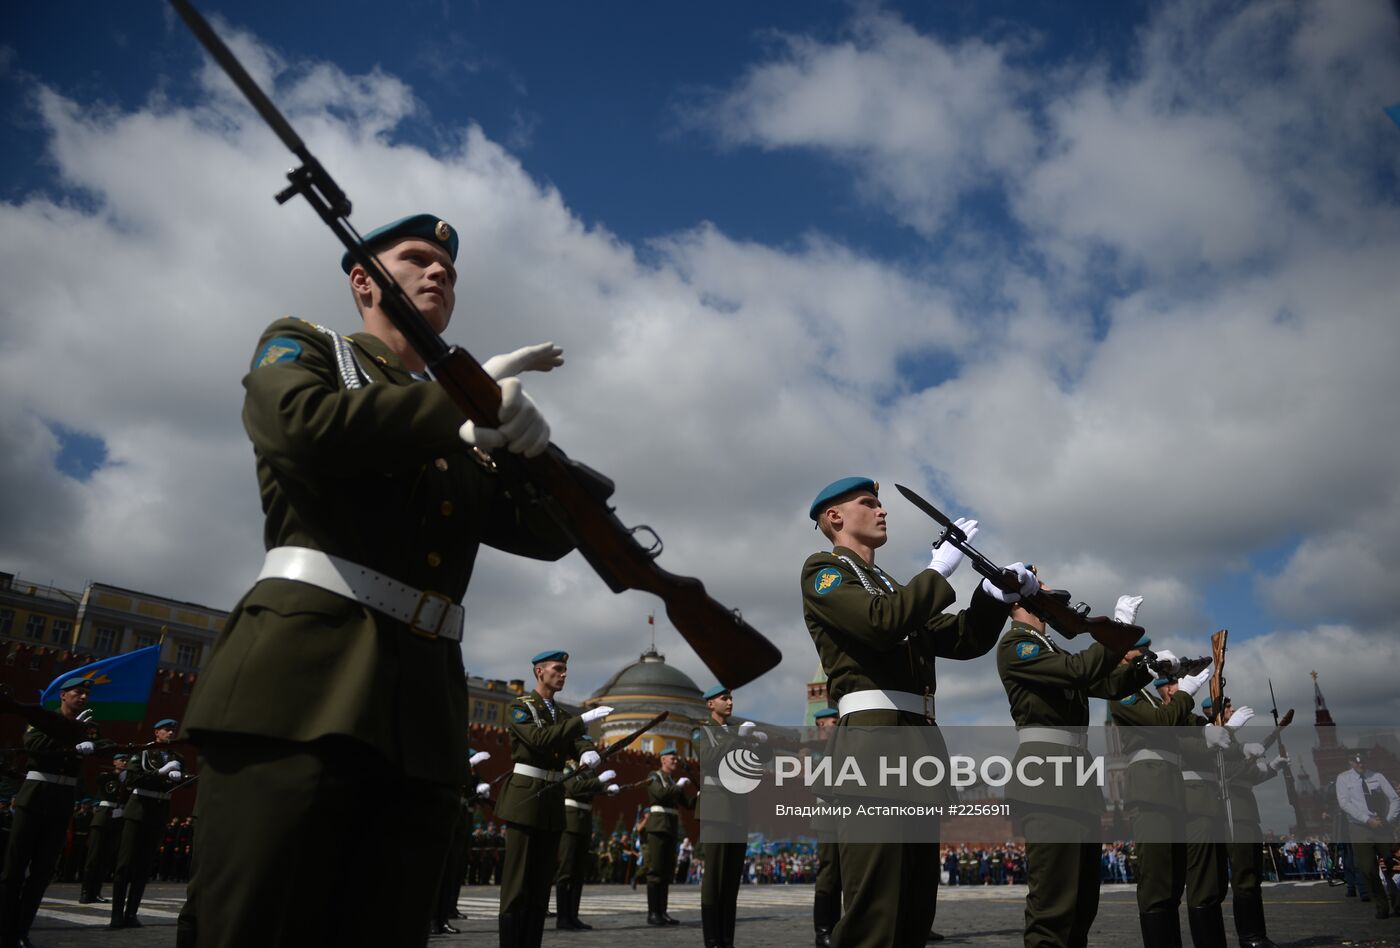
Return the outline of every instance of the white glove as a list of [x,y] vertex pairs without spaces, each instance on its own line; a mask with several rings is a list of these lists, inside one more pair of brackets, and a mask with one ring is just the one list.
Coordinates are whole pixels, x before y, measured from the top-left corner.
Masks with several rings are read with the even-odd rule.
[[167,775],[179,769],[180,765],[179,761],[173,760],[163,765],[157,772],[162,775]]
[[547,372],[564,363],[563,350],[551,342],[523,347],[512,352],[493,356],[482,364],[483,369],[497,382],[505,378],[519,375],[523,371]]
[[1026,568],[1024,562],[1011,563],[1007,569],[1015,572],[1020,583],[1019,591],[1008,593],[991,584],[990,580],[984,579],[981,585],[983,591],[999,601],[1008,604],[1013,603],[1037,591],[1040,587],[1038,578]]
[[1265,749],[1262,743],[1255,742],[1243,743],[1241,748],[1245,758],[1250,759],[1260,758],[1264,755]]
[[531,398],[524,391],[517,377],[508,377],[500,382],[502,399],[498,414],[500,428],[478,428],[470,419],[459,428],[459,436],[467,444],[487,452],[504,446],[512,453],[533,457],[541,453],[549,443],[550,431],[548,424]]
[[597,775],[597,779],[602,783],[606,784],[617,776],[614,770],[609,769]]
[[1254,712],[1250,707],[1242,706],[1235,710],[1226,722],[1226,726],[1232,730],[1236,730],[1246,724],[1254,716]]
[[691,782],[689,778],[685,776],[683,776],[677,780],[676,785],[679,787],[683,787],[689,785]]
[[1115,620],[1124,624],[1131,625],[1135,624],[1137,611],[1144,600],[1144,596],[1136,596],[1124,595],[1119,597],[1115,606],[1114,615]]
[[169,771],[166,775],[170,781],[179,781],[183,779],[183,774],[179,769]]
[[1280,772],[1284,767],[1288,766],[1291,762],[1290,758],[1285,755],[1280,755],[1271,760],[1268,765],[1274,772]]
[[598,706],[582,713],[581,717],[582,721],[586,724],[605,717],[613,712],[614,708],[607,706]]
[[75,748],[81,755],[86,756],[93,754],[95,750],[95,744],[91,741],[86,741],[76,744]]
[[473,768],[490,759],[491,755],[489,751],[480,751],[469,757],[469,765]]
[[616,796],[620,791],[619,784],[613,783],[605,786],[605,792],[611,796]]
[[[937,572],[946,579],[951,577],[964,560],[964,554],[952,544],[946,542],[933,551],[928,568]],[[964,531],[969,543],[979,532],[977,520],[958,518],[953,523]]]
[[747,721],[740,725],[738,729],[738,733],[741,738],[751,738],[759,742],[766,742],[769,736],[764,732],[760,730],[756,730],[756,723],[752,721]]
[[1197,674],[1181,678],[1178,683],[1180,692],[1190,695],[1194,695],[1211,677],[1211,666],[1208,666]]
[[476,796],[480,798],[490,798],[491,787],[490,783],[484,782],[478,784],[475,789]]
[[1230,743],[1229,734],[1224,728],[1216,725],[1205,725],[1203,728],[1205,743],[1209,746],[1213,746],[1222,749],[1227,748]]
[[585,768],[593,769],[601,762],[601,758],[598,752],[593,750],[586,750],[580,755],[579,760],[581,766]]

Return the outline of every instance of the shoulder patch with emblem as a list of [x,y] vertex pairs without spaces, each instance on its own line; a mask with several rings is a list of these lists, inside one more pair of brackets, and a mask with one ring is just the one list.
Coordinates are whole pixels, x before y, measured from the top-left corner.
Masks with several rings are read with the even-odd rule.
[[516,723],[525,723],[530,720],[530,715],[526,709],[518,707],[512,707],[512,720]]
[[253,361],[253,369],[260,368],[281,362],[297,360],[303,350],[301,343],[288,337],[279,336],[268,341],[263,347]]
[[819,595],[825,595],[840,585],[842,581],[841,572],[834,568],[828,567],[822,569],[817,575],[814,582],[814,591]]
[[691,737],[692,742],[700,742],[704,737],[704,732],[701,728],[697,727],[692,730]]
[[1031,642],[1018,642],[1015,647],[1015,654],[1018,659],[1025,660],[1036,657],[1041,652],[1041,647],[1039,643]]
[[1126,705],[1132,705],[1139,699],[1139,695],[1135,693],[1121,700],[1121,704]]

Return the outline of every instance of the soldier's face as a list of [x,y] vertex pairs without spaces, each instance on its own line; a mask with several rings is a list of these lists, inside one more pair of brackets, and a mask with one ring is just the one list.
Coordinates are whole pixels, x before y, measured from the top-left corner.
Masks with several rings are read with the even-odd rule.
[[882,545],[887,538],[886,513],[877,495],[868,491],[862,491],[832,508],[836,512],[831,521],[838,531],[873,548]]
[[[408,298],[418,309],[436,332],[441,333],[448,326],[455,304],[456,272],[450,257],[444,248],[429,241],[415,238],[402,240],[378,252],[377,257],[384,268],[403,289]],[[372,305],[377,307],[382,299],[382,294],[363,269],[357,266],[352,268],[351,281],[358,291],[363,285],[372,295]]]
[[717,714],[723,718],[727,718],[731,716],[733,711],[733,697],[727,693],[708,700],[707,705],[710,711]]
[[75,715],[87,706],[89,698],[89,689],[85,687],[74,687],[60,693],[60,706]]
[[1167,684],[1158,686],[1158,692],[1160,697],[1164,704],[1169,704],[1173,696],[1177,693],[1179,686],[1177,682],[1170,682]]
[[816,727],[820,730],[830,730],[836,726],[837,719],[834,717],[827,717],[816,720]]
[[555,692],[563,689],[567,676],[567,666],[564,662],[552,661],[535,666],[538,681],[547,688]]
[[662,771],[668,775],[672,774],[676,769],[678,765],[678,758],[674,755],[663,755],[660,760]]
[[175,733],[175,729],[167,727],[155,729],[155,737],[158,743],[169,743],[174,737]]

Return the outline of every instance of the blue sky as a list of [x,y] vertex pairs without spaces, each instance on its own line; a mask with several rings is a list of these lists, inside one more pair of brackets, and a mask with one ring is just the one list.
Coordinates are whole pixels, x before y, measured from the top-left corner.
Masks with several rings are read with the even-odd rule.
[[[802,521],[808,497],[828,479],[858,471],[920,483],[946,508],[982,517],[988,554],[1054,565],[1056,579],[1103,610],[1123,591],[1148,595],[1144,622],[1201,649],[1204,634],[1226,625],[1282,678],[1285,655],[1347,675],[1350,654],[1375,646],[1400,662],[1380,585],[1400,542],[1400,456],[1382,437],[1397,390],[1386,358],[1400,353],[1393,311],[1399,133],[1380,110],[1400,98],[1393,9],[1361,1],[1328,18],[1306,3],[969,3],[400,5],[207,5],[355,201],[361,231],[406,208],[435,210],[459,225],[467,247],[458,340],[483,351],[556,337],[572,355],[568,369],[531,385],[566,448],[615,476],[627,519],[668,524],[667,557],[737,603],[791,655],[760,700],[770,719],[796,713],[770,694],[799,694],[813,658],[787,588],[813,537]],[[0,113],[10,146],[0,157],[0,233],[14,295],[0,315],[7,357],[0,428],[16,450],[0,471],[17,526],[0,545],[0,566],[78,581],[88,576],[226,607],[238,597],[257,558],[256,496],[237,414],[238,378],[263,319],[286,310],[340,320],[337,275],[311,266],[327,237],[306,207],[272,205],[288,160],[209,76],[192,36],[161,4],[85,6],[58,3],[0,13]],[[547,613],[597,644],[596,679],[645,646],[647,602],[607,596],[575,558],[551,573],[488,557],[483,583],[507,593],[473,600],[489,657],[523,634],[508,591],[550,588]],[[883,560],[898,576],[922,567],[929,529],[892,500],[897,533]],[[985,669],[944,689],[970,720],[998,714],[999,688]],[[741,558],[713,554],[736,539],[711,512],[722,497],[756,535]],[[75,248],[87,265],[75,274],[35,244]],[[513,666],[468,653],[474,671],[514,678]],[[705,672],[677,639],[671,657],[701,680]],[[222,550],[217,568],[187,553],[212,539]]]

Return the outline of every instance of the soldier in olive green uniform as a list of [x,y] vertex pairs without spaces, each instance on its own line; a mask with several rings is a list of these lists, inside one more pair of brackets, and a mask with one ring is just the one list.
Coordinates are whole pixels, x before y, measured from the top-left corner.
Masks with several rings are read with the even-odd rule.
[[[818,867],[814,888],[813,918],[816,948],[830,948],[832,931],[842,915],[841,877],[837,839],[837,820],[835,816],[823,815],[814,818],[812,827],[816,835]],[[827,736],[827,752],[840,714],[836,708],[827,708],[815,713],[814,718],[816,727]],[[817,804],[824,805],[831,802],[818,797]]]
[[[246,376],[243,421],[254,446],[268,552],[257,582],[232,612],[192,695],[185,724],[204,757],[195,848],[200,853],[189,898],[211,897],[198,911],[201,946],[369,942],[407,946],[426,942],[447,842],[442,833],[467,778],[467,704],[461,648],[464,596],[481,543],[537,559],[556,560],[573,544],[542,508],[518,496],[479,449],[500,446],[532,456],[548,446],[548,426],[515,380],[504,376],[558,364],[558,350],[542,346],[489,360],[484,367],[502,382],[501,430],[471,427],[389,319],[376,283],[347,257],[341,261],[366,331],[350,336],[298,319],[279,319],[264,331]],[[457,234],[434,215],[415,215],[366,234],[365,242],[435,331],[446,329],[455,301]]]
[[[1076,654],[1055,645],[1046,632],[1044,620],[1019,607],[1012,608],[1012,623],[997,648],[997,666],[1019,734],[1015,767],[1028,757],[1086,757],[1090,697],[1117,701],[1144,686],[1152,679],[1138,649],[1118,653],[1097,642]],[[1007,789],[1026,840],[1027,880],[1024,939],[1027,948],[1084,948],[1097,911],[1100,891],[1102,797],[1098,786],[1055,786],[1049,771],[1027,775],[1044,783],[1027,787],[1014,780]],[[1114,618],[1132,625],[1140,597],[1123,596],[1119,601]]]
[[1182,784],[1180,741],[1195,709],[1194,694],[1209,677],[1209,669],[1182,680],[1179,691],[1173,678],[1161,676],[1150,686],[1109,705],[1113,723],[1123,726],[1123,751],[1129,760],[1125,796],[1132,823],[1134,847],[1137,858],[1137,899],[1145,948],[1181,946],[1178,910],[1185,886],[1186,870],[1184,792]]
[[747,843],[748,810],[746,796],[725,791],[716,776],[720,762],[730,751],[747,750],[754,764],[771,759],[772,755],[766,746],[767,735],[748,721],[732,729],[728,723],[733,711],[733,700],[729,690],[722,685],[715,685],[703,694],[711,716],[692,731],[691,741],[702,770],[704,786],[697,800],[697,816],[701,822],[701,847],[705,870],[702,882],[701,915],[705,948],[732,948],[737,914],[737,901]]
[[79,899],[80,905],[107,901],[101,894],[102,885],[112,868],[113,860],[120,837],[125,803],[130,791],[124,776],[129,755],[120,753],[113,756],[113,769],[99,774],[98,783],[100,798],[94,813],[90,832],[88,852],[83,871],[82,890]]
[[[28,945],[28,932],[62,854],[67,829],[73,810],[82,757],[93,753],[98,742],[90,740],[75,744],[52,736],[32,726],[25,731],[22,742],[30,767],[13,801],[13,820],[0,871],[0,948]],[[73,677],[61,683],[59,713],[75,722],[86,707],[92,682],[85,678]]]
[[473,753],[468,747],[469,769],[468,779],[461,789],[460,804],[448,827],[450,842],[439,883],[439,894],[430,931],[433,934],[456,934],[461,932],[450,924],[450,919],[461,917],[457,903],[470,859],[473,809],[481,799],[489,798],[490,784],[481,781],[474,768],[490,758],[490,752]]
[[[1267,935],[1261,888],[1265,850],[1259,810],[1253,787],[1274,777],[1288,762],[1286,757],[1276,757],[1270,762],[1264,761],[1265,747],[1258,743],[1246,743],[1239,747],[1245,761],[1227,768],[1232,826],[1231,840],[1228,849],[1235,925],[1241,948],[1277,948]],[[1228,698],[1225,703],[1227,717],[1232,712]]]
[[567,779],[565,801],[565,825],[559,849],[559,861],[556,879],[556,928],[563,930],[591,930],[592,926],[582,921],[578,915],[583,887],[589,876],[590,848],[593,833],[592,800],[601,793],[615,796],[621,790],[614,781],[615,771],[607,770],[595,777],[587,774]]
[[667,913],[669,887],[674,878],[681,825],[679,807],[693,808],[695,804],[686,791],[691,782],[687,776],[673,777],[679,766],[677,750],[672,744],[662,750],[660,757],[661,769],[650,773],[647,782],[649,805],[644,827],[645,845],[644,869],[647,881],[648,912],[647,923],[653,925],[676,925],[680,922]]
[[[1225,940],[1222,906],[1229,882],[1227,847],[1231,830],[1222,793],[1222,755],[1224,768],[1236,768],[1242,760],[1240,749],[1232,743],[1224,747],[1208,743],[1202,736],[1207,725],[1220,732],[1208,717],[1197,714],[1190,719],[1196,733],[1181,738],[1183,792],[1186,815],[1186,894],[1191,937],[1196,948],[1223,948]],[[1211,714],[1211,699],[1207,694],[1199,705],[1206,714]]]
[[508,707],[508,725],[513,767],[496,807],[496,817],[506,824],[506,845],[500,896],[499,932],[501,948],[536,948],[540,944],[548,906],[550,889],[556,872],[560,837],[565,828],[563,781],[565,761],[575,756],[583,767],[592,769],[600,759],[585,731],[585,725],[612,712],[605,705],[576,716],[561,709],[552,699],[566,681],[568,653],[550,649],[532,658],[537,688],[514,699]]
[[[838,728],[904,726],[926,727],[931,746],[943,745],[934,723],[935,658],[966,660],[986,655],[995,645],[1016,594],[1008,595],[986,583],[979,585],[966,611],[944,614],[957,597],[946,579],[962,558],[949,544],[935,551],[933,562],[904,587],[873,564],[874,551],[886,541],[885,513],[874,482],[866,478],[846,478],[824,487],[810,506],[809,515],[834,545],[832,552],[811,554],[804,564],[801,579],[805,621],[816,646],[841,716]],[[831,936],[836,948],[906,946],[923,943],[931,934],[939,878],[937,842],[884,845],[849,841],[843,833],[838,843],[845,912]],[[1013,564],[1026,594],[1038,587],[1035,577],[1021,564]],[[951,796],[927,802],[951,802]]]
[[115,868],[110,928],[141,927],[137,915],[146,884],[153,870],[169,817],[171,790],[183,780],[185,765],[180,755],[167,747],[178,729],[178,722],[165,718],[154,725],[157,747],[132,755],[128,762],[130,796],[123,809],[122,828]]

